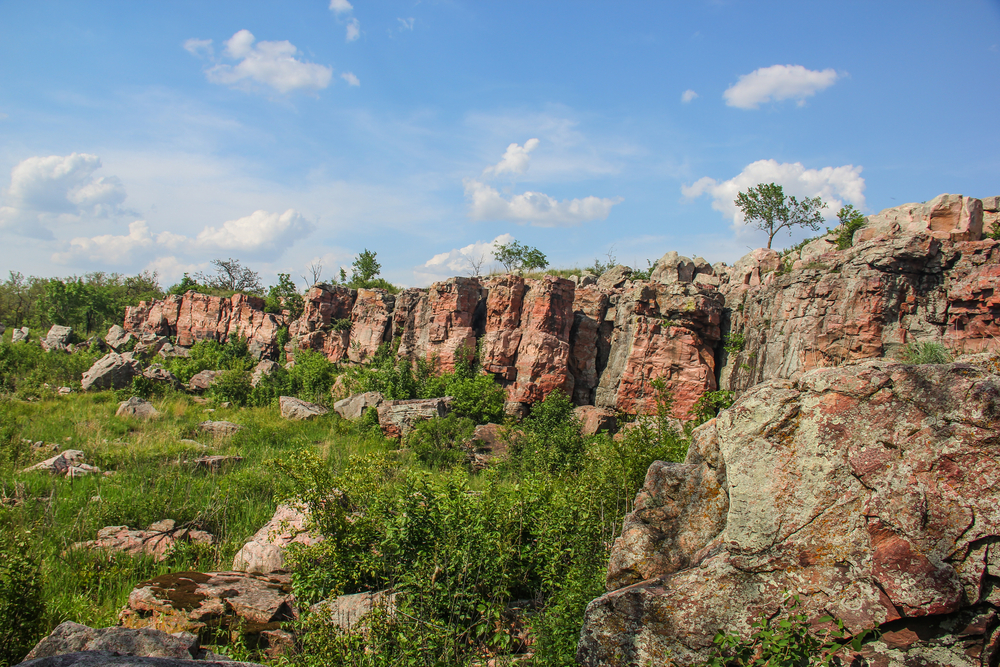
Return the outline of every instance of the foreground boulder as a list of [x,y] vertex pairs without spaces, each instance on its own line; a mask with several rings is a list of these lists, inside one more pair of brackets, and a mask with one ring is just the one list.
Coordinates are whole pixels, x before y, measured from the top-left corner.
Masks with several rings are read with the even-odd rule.
[[120,403],[115,416],[122,417],[130,417],[140,419],[152,419],[160,414],[149,401],[134,396]]
[[45,338],[40,341],[43,349],[47,351],[68,351],[73,334],[72,328],[67,326],[53,325],[50,329]]
[[224,420],[218,421],[206,421],[200,422],[198,426],[200,431],[210,434],[217,437],[224,437],[232,435],[240,430],[243,426]]
[[136,375],[140,375],[142,370],[140,364],[130,356],[120,355],[114,351],[105,355],[95,362],[89,370],[83,373],[81,381],[82,390],[97,389],[120,389],[128,385]]
[[676,665],[695,665],[708,655],[717,631],[732,631],[748,638],[753,621],[782,614],[785,590],[800,595],[803,613],[813,620],[827,614],[842,620],[851,634],[879,627],[882,639],[864,644],[860,653],[870,664],[966,667],[995,664],[1000,650],[998,582],[1000,575],[1000,377],[991,365],[954,364],[909,366],[881,360],[808,372],[795,381],[773,380],[748,390],[733,407],[696,430],[684,464],[653,463],[612,553],[605,595],[588,605],[577,656],[584,665],[656,665],[668,654]]
[[379,405],[383,402],[383,395],[379,392],[366,392],[353,395],[337,401],[334,405],[334,410],[342,417],[346,419],[357,419],[361,418],[366,410],[372,408],[377,409]]
[[286,419],[295,421],[304,420],[327,414],[330,411],[324,406],[308,402],[294,397],[282,396],[279,399],[279,405],[281,416]]
[[378,407],[379,424],[384,435],[390,438],[399,438],[407,436],[419,422],[439,417],[446,417],[450,412],[453,398],[449,397],[444,398],[397,400],[384,401]]
[[174,520],[164,520],[152,524],[145,530],[134,530],[124,526],[111,526],[100,529],[95,540],[74,543],[71,548],[99,550],[110,552],[123,552],[132,555],[148,555],[158,562],[164,561],[179,543],[188,543],[210,545],[215,543],[215,537],[208,532],[177,527]]
[[119,616],[122,625],[131,628],[152,628],[171,633],[180,632],[198,633],[208,628],[237,630],[252,634],[279,629],[284,622],[295,620],[298,616],[291,591],[290,580],[287,575],[260,575],[241,572],[183,572],[164,575],[139,584],[129,595],[128,603]]
[[265,573],[283,571],[285,566],[285,553],[290,544],[300,544],[310,546],[321,541],[323,537],[314,533],[308,528],[309,516],[305,508],[289,504],[281,504],[272,517],[240,550],[233,559],[233,570],[238,571]]
[[204,370],[192,376],[188,384],[189,391],[201,392],[206,390],[216,383],[219,379],[226,371],[214,370]]
[[11,343],[24,342],[28,342],[30,339],[30,332],[28,327],[22,327],[20,328],[14,328],[12,331]]
[[71,478],[80,477],[100,472],[100,469],[95,466],[85,463],[85,454],[79,450],[66,450],[59,454],[22,470],[22,472],[39,471],[45,471],[55,475]]
[[378,591],[344,595],[318,603],[310,607],[310,612],[318,616],[326,622],[340,628],[345,631],[363,627],[366,617],[378,608],[384,610],[390,615],[395,612],[396,594],[390,590]]
[[[29,661],[39,658],[46,658],[81,652],[105,651],[124,656],[167,658],[178,660],[213,660],[222,658],[201,647],[197,635],[185,633],[170,634],[158,630],[112,627],[96,629],[67,620],[58,626],[32,649],[24,659]],[[80,664],[54,661],[50,664]]]

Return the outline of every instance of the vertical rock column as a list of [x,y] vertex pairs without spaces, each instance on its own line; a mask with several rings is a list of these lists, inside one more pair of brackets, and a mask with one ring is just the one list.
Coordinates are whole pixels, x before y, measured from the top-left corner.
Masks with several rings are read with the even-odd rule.
[[575,285],[571,281],[550,276],[537,280],[526,281],[528,289],[524,299],[520,324],[521,334],[515,366],[517,372],[515,383],[508,389],[509,401],[521,403],[532,403],[542,400],[553,391],[559,389],[572,396],[574,387],[574,378],[569,369],[570,344],[569,340],[574,320],[573,307]]
[[483,369],[494,374],[506,386],[517,378],[515,363],[521,339],[520,323],[524,299],[527,288],[523,279],[513,275],[503,275],[486,282],[486,315],[485,332],[482,338],[480,359]]
[[574,403],[578,405],[594,405],[595,392],[603,365],[599,351],[602,325],[609,306],[609,295],[598,288],[592,286],[576,289],[574,297],[574,321],[570,339],[571,345],[569,361],[570,369],[574,377]]
[[[322,352],[332,363],[340,362],[346,356],[350,337],[350,328],[333,328],[337,321],[350,320],[357,292],[344,286],[334,286],[321,283],[313,286],[306,295],[303,312],[300,318],[291,323],[289,332],[298,348]],[[291,348],[286,346],[287,351],[291,354]]]
[[476,336],[473,323],[480,296],[481,286],[476,278],[455,277],[443,282],[435,283],[425,292],[418,296],[409,297],[407,301],[407,314],[403,321],[404,326],[398,352],[399,357],[414,360],[418,358],[433,359],[437,372],[453,372],[457,359],[472,360],[476,350]]

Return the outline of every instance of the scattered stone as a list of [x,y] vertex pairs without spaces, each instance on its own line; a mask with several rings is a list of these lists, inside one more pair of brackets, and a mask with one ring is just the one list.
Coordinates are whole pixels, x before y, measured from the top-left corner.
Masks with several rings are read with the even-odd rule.
[[100,650],[69,653],[61,655],[34,659],[20,663],[17,667],[265,667],[256,663],[234,662],[225,657],[206,651],[206,658],[202,660],[194,660],[152,657],[120,655],[112,651]]
[[160,348],[159,355],[165,358],[176,357],[190,357],[190,348],[174,345],[168,342]]
[[[70,621],[66,621],[57,626],[48,636],[40,641],[25,657],[26,661],[83,652],[105,651],[122,656],[169,658],[186,661],[197,660],[225,660],[219,656],[201,647],[198,636],[191,633],[181,633],[169,634],[160,630],[113,627],[96,629]],[[50,664],[81,664],[73,663],[54,662]]]
[[309,516],[307,508],[300,505],[283,504],[278,506],[273,516],[240,550],[234,558],[232,569],[238,571],[265,573],[284,571],[284,554],[290,544],[312,545],[322,541],[322,537],[309,530]]
[[138,419],[151,419],[159,415],[152,403],[139,397],[134,396],[125,401],[121,402],[116,412],[116,416],[121,417],[130,417]]
[[218,437],[230,436],[234,434],[242,428],[242,426],[228,421],[204,421],[198,424],[200,430]]
[[122,625],[129,628],[152,628],[171,633],[178,632],[198,633],[206,629],[233,630],[251,634],[280,629],[283,623],[295,620],[298,616],[291,590],[290,576],[282,574],[265,575],[229,571],[225,572],[187,572],[167,574],[139,584],[129,595],[128,603],[118,616]]
[[281,416],[286,419],[296,421],[309,419],[313,417],[326,415],[329,411],[326,407],[312,403],[294,397],[282,396],[278,398]]
[[40,341],[43,349],[47,351],[68,351],[73,332],[72,327],[57,325],[53,325],[44,339]]
[[144,331],[139,336],[138,343],[133,350],[137,355],[152,356],[158,353],[163,346],[169,343],[168,338],[148,331]]
[[256,388],[265,377],[269,377],[280,370],[281,366],[274,361],[268,359],[264,359],[257,364],[251,376],[251,386]]
[[14,328],[12,331],[12,343],[23,342],[29,342],[30,338],[30,333],[28,327],[22,327],[20,328]]
[[100,529],[95,540],[74,543],[71,549],[80,549],[101,550],[111,552],[123,552],[133,555],[145,555],[153,557],[158,563],[165,560],[176,545],[183,542],[210,545],[215,544],[216,538],[208,532],[183,528],[177,529],[174,520],[165,520],[151,524],[147,530],[133,530],[125,526],[111,526]]
[[66,476],[70,476],[71,469],[82,466],[89,468],[84,462],[85,456],[83,452],[79,450],[65,450],[59,454],[22,470],[22,472],[39,471],[47,471],[53,474]]
[[204,370],[194,375],[188,383],[189,390],[194,391],[204,391],[211,387],[226,371],[212,370]]
[[385,401],[377,407],[380,426],[384,435],[390,438],[401,438],[407,436],[413,429],[418,422],[440,417],[445,417],[451,410],[452,397]]
[[338,401],[334,405],[334,411],[344,418],[353,420],[361,418],[366,410],[370,408],[377,409],[379,405],[383,402],[383,395],[379,392],[366,392],[353,395]]
[[194,460],[196,467],[206,468],[213,472],[219,471],[222,467],[238,463],[243,461],[243,457],[234,455],[209,455],[200,457]]
[[694,280],[696,269],[695,262],[688,258],[681,256],[675,251],[670,251],[658,260],[654,266],[650,276],[651,281],[667,284],[680,283],[689,283]]
[[579,406],[574,409],[574,414],[581,424],[581,433],[584,435],[593,435],[602,432],[607,432],[614,433],[617,429],[617,422],[615,413],[613,411],[604,409],[589,405]]
[[597,280],[596,283],[598,287],[605,290],[620,287],[629,279],[633,271],[631,268],[623,265],[617,265],[604,272]]
[[396,595],[394,591],[388,590],[368,592],[339,596],[331,600],[322,601],[310,607],[310,612],[331,624],[344,630],[361,629],[365,627],[364,618],[377,609],[384,609],[388,615],[394,614],[396,605],[395,601]]
[[183,386],[179,379],[171,372],[160,364],[152,364],[142,372],[143,377],[156,382],[166,384],[175,389],[181,389]]
[[109,345],[114,352],[119,352],[131,351],[135,346],[138,340],[131,332],[127,332],[121,326],[113,325],[109,330],[105,338],[105,342]]
[[64,386],[57,389],[57,394],[63,396],[68,395],[73,393],[73,388]]
[[101,358],[87,371],[82,375],[81,386],[84,391],[94,388],[99,389],[120,389],[131,383],[133,377],[141,373],[141,368],[138,362],[133,359],[114,352],[111,352]]

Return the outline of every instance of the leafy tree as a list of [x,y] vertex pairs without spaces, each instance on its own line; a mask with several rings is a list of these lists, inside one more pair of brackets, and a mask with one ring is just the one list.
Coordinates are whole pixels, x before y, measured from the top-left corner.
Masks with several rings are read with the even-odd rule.
[[358,281],[365,282],[372,280],[379,275],[381,269],[381,265],[376,259],[376,253],[366,248],[355,260],[352,264],[353,273],[352,278],[352,282]]
[[278,313],[285,309],[289,310],[293,319],[299,318],[304,307],[304,302],[289,274],[278,273],[278,284],[270,286],[265,302],[265,312]]
[[230,258],[225,260],[215,259],[210,262],[215,269],[215,274],[207,274],[200,272],[194,276],[197,281],[213,289],[219,290],[257,294],[263,293],[263,287],[261,283],[259,274],[247,267],[243,266],[239,260]]
[[174,285],[168,289],[168,294],[175,295],[182,295],[190,290],[196,290],[200,287],[199,283],[186,272],[185,272],[180,282]]
[[494,258],[504,266],[507,273],[517,272],[522,273],[526,270],[543,269],[548,266],[547,257],[536,248],[523,245],[515,240],[510,243],[498,245],[493,252]]
[[827,206],[819,197],[802,199],[800,202],[795,196],[785,196],[782,186],[772,183],[757,185],[745,192],[740,192],[734,202],[743,213],[747,222],[755,222],[758,228],[768,233],[767,249],[771,247],[774,236],[782,229],[787,229],[790,235],[792,227],[800,226],[817,230],[822,219],[820,210]]
[[838,249],[842,250],[850,247],[855,232],[866,225],[866,216],[849,204],[840,209],[837,215],[840,225],[835,231],[837,234],[837,245]]

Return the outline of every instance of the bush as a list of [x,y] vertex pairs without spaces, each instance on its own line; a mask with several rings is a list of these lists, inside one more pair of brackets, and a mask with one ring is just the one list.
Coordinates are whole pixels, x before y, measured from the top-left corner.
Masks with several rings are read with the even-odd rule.
[[101,355],[82,348],[72,354],[59,351],[46,352],[35,342],[14,344],[5,342],[0,344],[0,392],[11,393],[23,398],[41,395],[45,390],[45,384],[55,387],[66,385],[78,386],[83,373],[90,368]]
[[691,410],[691,416],[693,417],[695,426],[703,424],[716,416],[719,412],[732,406],[735,400],[735,395],[733,391],[723,390],[716,390],[718,391],[705,392],[695,403]]
[[587,441],[580,433],[580,425],[573,412],[574,407],[568,396],[560,391],[554,391],[542,401],[534,404],[530,414],[519,426],[517,431],[511,433],[511,461],[523,471],[542,471],[552,474],[579,470],[584,463],[583,456]]
[[44,633],[43,619],[45,610],[40,570],[27,535],[14,527],[3,525],[0,531],[0,620],[0,667],[4,667],[18,663]]
[[948,350],[940,343],[930,342],[911,342],[904,347],[901,353],[901,360],[907,364],[938,364],[949,363],[952,361],[952,357]]
[[431,468],[450,468],[465,459],[465,453],[460,446],[471,438],[475,429],[475,424],[472,420],[453,413],[443,418],[432,419],[419,423],[408,437],[407,444],[413,451],[418,461]]
[[841,224],[832,232],[836,234],[837,249],[843,250],[851,247],[854,233],[863,227],[867,224],[867,219],[861,212],[855,209],[852,205],[848,204],[840,209],[838,213],[838,218]]

